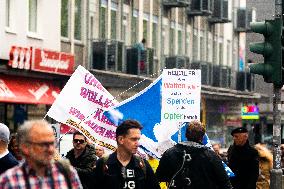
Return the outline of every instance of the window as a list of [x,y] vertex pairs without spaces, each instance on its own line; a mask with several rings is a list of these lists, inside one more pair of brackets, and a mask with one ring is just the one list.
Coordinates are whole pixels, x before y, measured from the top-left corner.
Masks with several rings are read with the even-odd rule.
[[219,65],[223,65],[224,64],[223,61],[223,43],[221,42],[219,42]]
[[207,60],[208,62],[212,62],[212,58],[213,60],[212,56],[213,52],[212,43],[212,39],[211,35],[208,36],[207,51]]
[[182,53],[182,43],[183,45],[182,40],[182,31],[180,30],[178,30],[178,54],[181,55]]
[[227,49],[226,47],[227,54],[226,52],[227,57],[227,61],[226,65],[231,65],[231,41],[229,40],[227,40]]
[[67,37],[68,39],[69,35],[69,6],[70,6],[69,4],[69,0],[61,0],[61,36],[63,37]]
[[35,32],[36,34],[37,30],[37,0],[29,0],[29,31],[31,32]]
[[217,40],[217,36],[214,37],[213,48],[213,63],[214,65],[218,65],[217,62],[217,55],[218,49]]
[[6,27],[10,27],[11,25],[11,20],[10,22],[11,16],[11,7],[10,0],[6,0],[6,25],[5,23]]
[[82,38],[82,5],[81,0],[75,0],[75,15],[74,20],[75,18],[74,31],[74,38],[77,40],[81,40]]
[[198,40],[197,31],[198,30],[194,29],[193,42],[193,59],[195,62],[198,58]]
[[206,50],[205,37],[205,33],[206,32],[202,31],[199,33],[201,34],[200,39],[200,60],[205,61],[206,61],[207,57],[206,59]]
[[169,54],[172,55],[174,55],[174,43],[175,45],[174,40],[174,35],[175,31],[174,28],[171,27],[170,30],[170,36],[169,45],[170,49],[168,50],[170,50]]
[[126,44],[127,44],[126,41],[128,39],[128,35],[126,34],[128,34],[127,29],[128,21],[127,17],[128,19],[128,15],[125,13],[124,12],[123,19],[122,34],[122,39],[125,43]]
[[158,28],[157,23],[153,23],[152,26],[152,46],[155,50],[154,53],[156,53],[157,46],[157,42]]
[[[143,38],[147,39],[147,27],[148,23],[147,20],[143,20]],[[139,40],[140,40],[140,39],[139,38]]]
[[100,22],[100,32],[98,33],[100,33],[99,37],[100,35],[100,38],[106,38],[106,7],[101,7],[100,10],[100,20],[99,18]]
[[191,57],[190,56],[190,32],[186,32],[186,52],[185,52],[187,56]]
[[137,42],[137,15],[136,18],[133,14],[131,25],[131,32],[132,30],[131,35],[131,40],[132,44],[138,43]]
[[116,23],[117,15],[117,11],[115,10],[111,10],[111,39],[116,39],[116,31],[117,21]]

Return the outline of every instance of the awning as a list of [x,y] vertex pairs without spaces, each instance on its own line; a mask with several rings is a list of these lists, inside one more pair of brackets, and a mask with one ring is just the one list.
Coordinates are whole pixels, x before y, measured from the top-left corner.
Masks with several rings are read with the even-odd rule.
[[6,76],[0,76],[0,102],[18,103],[25,104],[44,104],[51,105],[54,101],[56,97],[60,92],[60,88],[53,83],[53,82],[49,80],[30,78],[26,77],[14,76],[8,76],[4,75]]

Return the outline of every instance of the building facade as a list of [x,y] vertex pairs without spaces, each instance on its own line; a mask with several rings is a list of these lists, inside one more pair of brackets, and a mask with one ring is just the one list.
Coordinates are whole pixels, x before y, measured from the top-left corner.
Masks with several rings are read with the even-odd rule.
[[[206,125],[210,138],[219,142],[225,147],[231,139],[229,133],[234,127],[242,125],[241,110],[244,104],[255,104],[263,99],[263,93],[255,91],[251,75],[246,72],[242,52],[239,47],[245,48],[242,42],[243,33],[236,29],[238,21],[237,13],[242,4],[240,1],[218,0],[175,0],[84,0],[51,0],[47,1],[39,0],[2,0],[0,4],[1,11],[0,16],[0,40],[4,45],[0,45],[0,54],[1,72],[10,77],[16,76],[21,77],[35,78],[42,81],[48,80],[60,89],[67,80],[70,73],[62,73],[31,69],[25,70],[8,64],[14,59],[11,54],[13,46],[26,48],[41,49],[74,55],[74,64],[70,65],[73,71],[78,65],[82,65],[93,73],[104,86],[120,101],[130,97],[140,91],[161,74],[163,68],[176,68],[201,69],[202,74],[201,109],[202,120]],[[15,110],[9,107],[22,106],[22,102],[4,100],[0,98],[1,110],[0,119],[14,129],[16,116]],[[43,117],[50,104],[46,103],[42,105],[32,102],[25,102],[24,108],[31,106],[36,110],[43,105],[43,112],[37,117]],[[135,48],[143,38],[146,39],[145,51],[141,53]],[[28,119],[32,116],[24,116],[23,120]],[[143,80],[141,84],[133,86]]]

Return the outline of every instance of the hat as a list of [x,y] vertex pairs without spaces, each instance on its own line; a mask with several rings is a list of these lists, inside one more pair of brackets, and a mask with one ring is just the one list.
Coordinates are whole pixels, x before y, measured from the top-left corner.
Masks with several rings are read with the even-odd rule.
[[239,128],[234,128],[236,129],[232,130],[231,134],[232,136],[237,133],[246,133],[249,131],[244,127],[237,127]]
[[5,124],[1,123],[0,124],[0,140],[4,141],[8,143],[9,141],[10,133],[9,129]]

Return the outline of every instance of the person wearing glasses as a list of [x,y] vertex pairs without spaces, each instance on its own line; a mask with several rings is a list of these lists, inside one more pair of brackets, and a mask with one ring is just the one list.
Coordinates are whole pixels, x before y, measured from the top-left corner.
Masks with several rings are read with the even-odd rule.
[[22,189],[43,188],[78,189],[83,189],[77,173],[75,169],[71,166],[64,165],[58,162],[54,162],[55,144],[55,139],[52,128],[47,121],[43,120],[33,120],[25,122],[18,129],[17,133],[17,138],[19,145],[19,147],[24,159],[24,161],[18,165],[0,175],[0,189]]
[[73,146],[74,148],[69,151],[66,156],[66,157],[70,162],[72,166],[76,169],[78,173],[84,189],[87,189],[91,187],[92,181],[91,177],[92,177],[97,158],[96,156],[95,149],[92,145],[88,144],[86,137],[81,133],[77,131],[73,135]]

